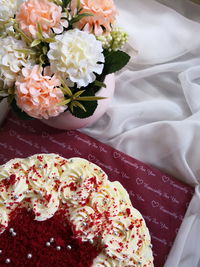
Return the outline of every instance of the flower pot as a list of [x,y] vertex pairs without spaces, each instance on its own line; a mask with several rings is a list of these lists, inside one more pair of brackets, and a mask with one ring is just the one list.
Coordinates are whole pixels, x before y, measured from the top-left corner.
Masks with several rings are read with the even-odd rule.
[[99,119],[105,112],[112,98],[114,92],[115,86],[115,79],[114,74],[109,74],[111,75],[106,76],[104,83],[106,84],[106,88],[101,88],[96,94],[96,96],[106,97],[106,99],[98,100],[98,105],[93,115],[89,117],[84,119],[80,119],[74,116],[69,112],[65,112],[56,117],[53,117],[47,120],[43,119],[42,122],[46,124],[55,128],[67,130],[73,130],[85,127],[90,125]]

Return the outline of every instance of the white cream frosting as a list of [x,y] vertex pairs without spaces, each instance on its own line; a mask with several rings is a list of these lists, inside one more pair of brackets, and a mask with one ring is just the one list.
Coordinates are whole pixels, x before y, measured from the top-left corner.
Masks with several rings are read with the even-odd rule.
[[4,226],[0,228],[0,234],[3,232],[8,225],[9,220],[8,216],[8,212],[5,207],[4,207],[0,205],[0,225]]
[[153,266],[153,259],[149,232],[142,216],[137,210],[133,208],[128,193],[119,182],[110,182],[101,168],[85,159],[77,158],[66,159],[56,154],[38,154],[25,159],[14,159],[5,164],[0,167],[0,234],[4,231],[9,223],[9,214],[19,205],[25,206],[32,209],[35,214],[35,220],[42,221],[52,217],[59,208],[64,207],[66,211],[66,216],[72,225],[75,238],[80,238],[84,241],[90,241],[102,248],[102,251],[94,261],[92,267],[112,267]]
[[100,253],[95,259],[93,262],[93,266],[98,267],[124,267],[123,263],[120,262],[109,257],[104,253]]

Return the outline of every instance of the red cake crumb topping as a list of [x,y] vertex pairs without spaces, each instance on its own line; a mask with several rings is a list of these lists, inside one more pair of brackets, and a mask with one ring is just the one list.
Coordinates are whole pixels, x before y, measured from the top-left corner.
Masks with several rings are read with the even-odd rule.
[[[101,169],[98,169],[90,163],[82,165],[88,161],[81,159],[71,159],[68,167],[66,159],[57,158],[56,169],[52,168],[47,159],[44,155],[38,155],[35,161],[34,155],[32,161],[26,160],[25,168],[23,170],[23,164],[17,163],[11,164],[11,168],[8,173],[0,182],[0,192],[4,192],[6,196],[5,200],[3,199],[3,220],[1,213],[0,222],[0,231],[6,230],[0,237],[0,266],[27,267],[91,267],[95,259],[94,267],[107,261],[109,265],[133,266],[142,264],[142,250],[146,249],[150,250],[150,238],[146,230],[144,222],[140,214],[134,215],[134,210],[129,202],[123,199],[125,191],[119,184],[115,183],[109,182]],[[25,209],[25,205],[29,207],[30,213]],[[20,168],[19,176],[15,171]],[[74,172],[77,167],[78,162],[78,173]],[[151,258],[147,264],[152,265]],[[132,249],[137,246],[136,252]],[[147,256],[152,257],[147,252]],[[134,259],[136,254],[137,261]],[[87,166],[88,170],[84,171]]]
[[[0,250],[2,251],[0,254],[0,267],[8,266],[23,267],[27,266],[34,267],[59,267],[91,267],[93,261],[100,252],[92,245],[88,242],[83,242],[74,238],[70,224],[66,220],[62,212],[57,213],[50,219],[40,222],[34,220],[34,214],[24,209],[18,209],[13,212],[9,226],[4,233],[0,235]],[[16,233],[16,237],[12,235],[12,229]],[[6,263],[6,259],[10,259],[10,264]],[[48,246],[47,242],[49,242],[51,246]],[[53,238],[53,242],[49,241]],[[30,258],[27,257],[31,254]]]

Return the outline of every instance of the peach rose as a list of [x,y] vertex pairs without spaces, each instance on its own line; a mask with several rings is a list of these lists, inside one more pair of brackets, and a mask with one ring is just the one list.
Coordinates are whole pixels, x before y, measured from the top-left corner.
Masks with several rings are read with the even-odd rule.
[[61,102],[65,96],[59,87],[61,83],[59,79],[54,75],[51,78],[50,72],[48,67],[44,69],[44,75],[42,75],[42,69],[39,65],[35,65],[32,69],[28,67],[22,69],[22,75],[17,80],[15,84],[16,88],[15,93],[16,102],[19,108],[20,108],[25,112],[32,117],[40,119],[44,118],[47,119],[58,115],[66,110],[66,106],[58,106],[57,104]]
[[55,28],[59,27],[61,16],[62,8],[51,2],[47,0],[28,0],[21,5],[19,10],[16,15],[16,19],[22,31],[29,36],[35,38],[36,36],[38,22],[40,24],[44,35],[48,36],[51,32],[51,28]]
[[[117,12],[116,8],[114,4],[113,0],[80,0],[80,7],[84,9],[80,12],[83,13],[89,13],[93,15],[94,16],[88,16],[83,18],[78,22],[74,25],[78,28],[88,32],[94,32],[95,35],[100,35],[104,32],[110,32],[111,30],[111,26],[110,26],[115,20],[115,19]],[[72,0],[71,5],[72,15],[76,10],[77,4],[77,0]]]

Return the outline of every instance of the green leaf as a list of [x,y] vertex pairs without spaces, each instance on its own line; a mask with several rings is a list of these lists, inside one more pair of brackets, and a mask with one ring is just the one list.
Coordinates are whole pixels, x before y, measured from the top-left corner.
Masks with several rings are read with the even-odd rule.
[[106,88],[106,84],[100,81],[95,80],[94,85],[100,87],[102,87]]
[[57,104],[57,106],[61,106],[69,104],[71,101],[71,99],[66,99],[61,102]]
[[52,38],[46,38],[43,40],[47,43],[51,43],[56,42],[56,40]]
[[43,40],[41,39],[43,39],[43,35],[38,32],[36,32],[36,35],[37,39]]
[[81,9],[80,8],[80,0],[77,0],[77,10]]
[[22,31],[21,31],[17,25],[18,24],[14,24],[14,28],[19,34],[20,32],[21,37],[23,37],[27,43],[31,43],[33,41]]
[[44,55],[46,55],[48,51],[48,48],[45,46],[43,46],[42,49]]
[[114,51],[108,52],[106,49],[104,53],[105,58],[105,62],[103,72],[104,76],[105,75],[118,71],[124,67],[129,61],[130,60],[130,56],[126,53],[122,51],[118,50],[119,51]]
[[[99,86],[95,85],[95,80],[94,82],[88,85],[87,88],[91,88],[95,94],[101,89]],[[103,74],[100,75],[96,74],[96,82],[97,80],[99,84],[100,81],[103,85],[105,80],[105,75]]]
[[42,53],[39,57],[39,62],[42,66],[45,62],[45,59],[43,54]]
[[62,4],[63,2],[62,7],[65,8],[66,8],[71,1],[72,0],[62,0]]
[[74,100],[75,99],[85,92],[85,90],[81,90],[81,91],[76,92],[73,96]]
[[35,52],[30,49],[13,49],[18,52],[23,53],[26,55],[35,55]]
[[83,101],[94,101],[99,100],[106,99],[106,97],[102,97],[88,96],[83,97],[85,96],[81,97],[80,97],[76,100]]
[[82,8],[83,7],[79,8],[78,13],[79,13],[84,9]]
[[40,23],[37,24],[38,31],[41,36],[43,36],[43,33]]
[[[69,110],[75,117],[82,118],[86,118],[92,116],[95,111],[98,105],[97,100],[91,101],[83,101],[79,100],[80,98],[76,99],[78,100],[71,103],[73,103],[78,101],[80,104],[75,103],[75,107],[74,105],[70,103]],[[95,97],[95,95],[92,89],[88,88],[82,95],[84,97]],[[83,109],[83,107],[86,110],[85,112]],[[80,106],[81,103],[81,108]],[[76,106],[77,105],[79,106]]]
[[15,89],[14,87],[11,87],[7,89],[8,94],[10,95],[10,94],[14,95]]
[[84,17],[93,16],[93,14],[87,13],[83,13],[81,14],[80,14],[70,20],[70,24],[73,24],[77,22],[83,18]]
[[27,114],[19,109],[16,103],[15,99],[14,99],[11,104],[11,108],[14,114],[19,118],[23,120],[32,120],[35,119],[31,117]]
[[69,110],[71,111],[72,114],[74,111],[74,103],[72,101],[69,105],[69,109],[70,108]]
[[85,113],[86,111],[86,110],[84,106],[79,102],[77,101],[73,101],[73,102],[74,107],[78,107],[81,108]]
[[62,93],[66,94],[71,97],[73,95],[71,90],[70,89],[65,83],[62,79],[61,81],[62,87],[59,88],[64,92]]
[[40,44],[41,42],[41,40],[37,39],[35,40],[31,43],[30,47],[34,47]]

